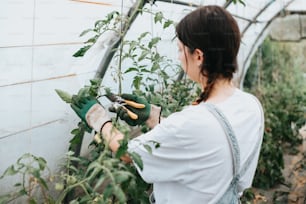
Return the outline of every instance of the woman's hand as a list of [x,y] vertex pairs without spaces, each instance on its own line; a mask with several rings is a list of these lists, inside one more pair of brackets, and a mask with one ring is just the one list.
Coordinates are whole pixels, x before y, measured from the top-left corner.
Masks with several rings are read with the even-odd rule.
[[112,121],[105,110],[95,97],[90,96],[88,97],[76,99],[73,100],[71,106],[72,108],[76,113],[88,126],[92,128],[96,131],[100,133],[101,132],[101,128],[103,127],[105,123],[110,122]]
[[145,98],[137,96],[138,95],[128,94],[122,94],[121,97],[125,101],[124,105],[117,107],[119,108],[111,107],[109,110],[112,112],[116,112],[120,118],[121,119],[123,120],[128,124],[132,126],[140,125],[146,123],[149,127],[153,127],[157,124],[159,123],[160,117],[161,108],[150,104]]

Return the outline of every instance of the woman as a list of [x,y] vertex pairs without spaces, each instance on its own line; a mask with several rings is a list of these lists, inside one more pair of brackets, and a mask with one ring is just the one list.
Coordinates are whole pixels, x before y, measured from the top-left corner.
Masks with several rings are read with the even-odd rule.
[[[182,19],[176,27],[176,31],[178,39],[179,56],[183,69],[190,78],[201,85],[203,91],[197,101],[196,105],[192,105],[160,121],[160,108],[149,104],[142,98],[127,94],[122,95],[123,98],[144,104],[145,108],[135,108],[131,106],[125,106],[140,117],[136,120],[131,119],[125,109],[119,109],[118,113],[121,118],[131,125],[136,125],[145,122],[152,128],[149,132],[129,141],[129,151],[136,152],[141,156],[143,163],[143,170],[138,170],[144,180],[154,184],[154,195],[157,204],[238,203],[243,190],[251,186],[257,164],[263,132],[263,115],[261,105],[255,97],[236,88],[232,82],[233,75],[237,68],[237,55],[240,43],[239,29],[235,20],[226,10],[217,6],[204,6],[195,10]],[[102,132],[104,139],[110,142],[111,150],[116,152],[123,135],[113,127],[105,110],[94,98],[71,105],[77,114],[98,132]],[[152,140],[160,143],[160,147],[153,150],[152,154],[147,152],[143,144],[151,145]],[[126,155],[122,160],[131,161]]]

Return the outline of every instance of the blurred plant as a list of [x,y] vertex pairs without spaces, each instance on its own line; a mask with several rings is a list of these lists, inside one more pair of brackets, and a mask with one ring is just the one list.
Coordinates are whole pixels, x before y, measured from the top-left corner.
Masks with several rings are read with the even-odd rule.
[[243,6],[247,6],[246,5],[244,0],[227,0],[227,2],[233,2],[235,4],[239,3],[243,5]]
[[119,27],[122,20],[123,20],[122,17],[119,12],[115,11],[113,11],[107,15],[105,19],[96,21],[94,25],[94,28],[87,29],[83,31],[80,35],[80,37],[90,34],[92,35],[85,43],[84,41],[85,46],[84,46],[77,51],[77,52],[72,55],[75,57],[83,57],[88,50],[94,45],[100,37],[102,35],[106,32],[112,31],[116,33],[117,34],[121,34],[119,33],[118,32],[118,27]]
[[291,56],[286,46],[274,43],[266,39],[261,46],[252,62],[244,82],[244,87],[249,91],[253,93],[258,97],[262,104],[265,112],[265,127],[263,143],[254,182],[254,187],[266,188],[270,188],[280,183],[284,182],[282,171],[284,164],[283,152],[296,153],[297,147],[301,142],[298,132],[299,128],[306,122],[305,114],[306,94],[306,85],[305,80],[297,62],[296,56]]
[[0,178],[1,179],[8,176],[21,176],[21,182],[16,183],[14,186],[16,189],[15,193],[11,193],[0,196],[0,203],[6,203],[10,202],[19,197],[23,196],[27,196],[27,202],[31,204],[39,203],[36,197],[37,189],[40,189],[40,193],[43,197],[44,200],[48,203],[54,203],[54,200],[50,196],[48,192],[49,188],[47,184],[48,181],[53,181],[53,177],[49,175],[46,175],[46,171],[50,173],[49,169],[48,169],[46,160],[41,157],[37,157],[31,154],[27,153],[18,159],[15,165],[8,167]]
[[[99,134],[95,134],[95,139],[90,145],[90,154],[84,158],[71,150],[79,151],[79,146],[82,142],[85,132],[91,132],[84,122],[80,121],[77,128],[70,132],[74,136],[70,141],[69,151],[66,156],[66,163],[62,171],[51,180],[42,174],[46,168],[46,162],[43,158],[34,156],[29,154],[26,154],[17,160],[17,164],[9,167],[4,173],[1,178],[18,174],[22,174],[23,177],[22,182],[14,185],[21,188],[17,193],[7,194],[0,197],[0,203],[5,203],[13,200],[21,196],[27,196],[29,203],[46,203],[86,203],[90,202],[97,203],[123,203],[144,204],[149,203],[148,196],[148,192],[150,189],[150,185],[144,182],[138,174],[136,168],[133,164],[127,164],[119,159],[127,153],[141,170],[143,166],[140,156],[134,152],[127,152],[127,145],[130,138],[130,130],[126,125],[122,125],[114,120],[114,124],[125,136],[118,151],[114,155],[108,147],[108,143],[101,139]],[[91,96],[100,97],[98,93],[101,88],[97,86],[100,80],[91,80],[91,85],[83,87],[77,94],[72,96],[64,91],[57,90],[57,92],[62,99],[69,104],[81,97]],[[43,193],[43,198],[34,192],[34,188],[39,189]],[[152,141],[152,145],[157,148],[160,145]],[[145,148],[149,151],[153,151],[148,144]],[[57,195],[51,194],[52,190],[57,190]],[[27,161],[31,159],[28,163],[22,163],[23,159]],[[51,185],[55,178],[56,182],[55,185]],[[50,185],[55,187],[50,189]]]
[[[152,37],[149,32],[144,32],[135,40],[122,40],[122,46],[117,49],[117,53],[114,60],[119,62],[118,67],[112,67],[115,71],[114,80],[119,83],[119,93],[121,93],[121,81],[125,75],[132,75],[133,80],[131,86],[134,93],[145,96],[150,103],[163,105],[163,115],[168,115],[172,112],[180,110],[184,106],[191,103],[195,96],[192,91],[195,87],[191,81],[186,79],[179,81],[175,80],[180,70],[178,65],[176,65],[168,58],[159,54],[158,49],[158,44],[162,39],[159,37]],[[118,158],[128,153],[141,170],[143,165],[140,156],[134,152],[127,152],[127,147],[128,141],[136,135],[130,135],[131,129],[126,124],[119,120],[112,122],[119,130],[125,134],[125,139],[121,141],[121,145],[115,157],[107,147],[108,145],[104,144],[102,152],[91,151],[97,156],[96,161],[90,159],[84,167],[88,166],[87,171],[76,177],[79,182],[85,179],[89,176],[94,181],[93,183],[102,185],[105,188],[100,189],[103,194],[102,199],[109,199],[110,195],[115,197],[119,203],[148,203],[148,191],[152,186],[144,182],[137,172],[134,166],[123,162]],[[69,103],[78,98],[75,97],[84,97],[88,94],[98,97],[102,94],[97,92],[102,88],[111,90],[111,87],[101,86],[101,79],[95,79],[91,81],[91,86],[81,89],[77,95],[72,97],[68,94],[61,91],[57,91],[60,95],[62,99]],[[80,121],[78,128],[72,131],[75,136],[71,141],[71,145],[80,145],[83,139],[78,136],[84,134],[86,125]],[[173,24],[173,21],[165,18],[161,12],[155,14],[151,13],[154,17],[154,22],[160,24],[165,29]],[[125,178],[120,184],[116,183],[116,172],[120,172],[120,177],[124,172]],[[126,70],[122,70],[121,64],[126,61],[130,65]],[[143,145],[149,152],[153,151],[149,145]],[[156,148],[160,145],[152,141],[152,145]],[[144,126],[139,128],[145,132],[148,129]],[[76,174],[76,170],[70,171],[69,175]],[[87,192],[95,192],[95,188]],[[91,184],[88,184],[86,188],[90,188]],[[107,178],[112,172],[114,175]],[[78,164],[78,169],[83,165]],[[112,22],[109,18],[107,22]],[[104,168],[109,168],[108,172]],[[143,11],[149,12],[147,9]],[[92,200],[92,197],[87,198]]]
[[[130,128],[125,125],[119,123],[119,121],[114,121],[113,124],[125,135],[125,139],[121,141],[121,145],[115,156],[97,133],[95,136],[96,142],[92,144],[93,148],[91,149],[89,158],[83,158],[78,155],[70,155],[68,162],[73,161],[66,166],[68,173],[64,174],[65,183],[66,185],[64,190],[59,197],[58,201],[60,202],[64,200],[67,195],[69,195],[68,202],[77,201],[80,203],[92,200],[104,203],[112,203],[116,202],[123,203],[148,203],[148,193],[144,193],[149,190],[150,185],[145,183],[138,174],[135,167],[131,164],[127,164],[120,160],[120,157],[128,153],[141,170],[143,167],[140,156],[134,152],[127,152],[127,142],[130,138]],[[70,103],[83,97],[89,96],[101,97],[99,84],[101,83],[101,79],[91,80],[91,86],[86,86],[79,91],[77,95],[69,96],[69,94],[62,91],[57,91],[61,98],[67,102]],[[70,142],[70,149],[74,149],[82,144],[83,137],[86,129],[87,128],[85,123],[81,121],[76,129],[72,130],[74,137]],[[72,187],[67,180],[69,178],[73,178]],[[158,144],[153,144],[157,147],[158,147]],[[80,193],[80,187],[83,191]]]

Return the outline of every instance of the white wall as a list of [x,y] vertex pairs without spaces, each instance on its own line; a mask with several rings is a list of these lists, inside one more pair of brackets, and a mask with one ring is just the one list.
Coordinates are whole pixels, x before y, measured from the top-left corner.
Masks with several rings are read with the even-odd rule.
[[[94,74],[103,52],[98,45],[94,48],[83,58],[75,58],[71,56],[82,46],[83,38],[79,38],[79,33],[88,28],[92,28],[95,21],[104,18],[106,14],[115,9],[119,9],[117,1],[108,1],[111,6],[78,2],[66,0],[1,0],[0,5],[0,94],[1,98],[0,103],[0,175],[10,165],[14,163],[23,154],[29,152],[37,156],[41,156],[47,159],[49,167],[54,171],[57,167],[59,162],[67,151],[69,139],[71,139],[70,131],[74,128],[79,120],[68,105],[59,98],[54,90],[61,89],[71,93],[76,93]],[[0,181],[0,195],[11,190],[10,186],[14,183],[15,178],[8,178]],[[87,141],[92,137],[87,134]]]

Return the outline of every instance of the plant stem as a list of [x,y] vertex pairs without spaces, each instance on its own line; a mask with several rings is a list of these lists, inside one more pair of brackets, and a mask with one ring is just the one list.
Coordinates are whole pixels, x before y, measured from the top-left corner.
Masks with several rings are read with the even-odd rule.
[[129,17],[127,21],[123,24],[122,28],[121,28],[123,32],[120,34],[123,36],[114,36],[114,39],[111,40],[115,42],[110,46],[108,47],[103,58],[102,59],[97,69],[97,71],[95,75],[95,78],[99,78],[103,79],[103,78],[110,63],[118,47],[122,42],[123,38],[126,34],[131,24],[133,23],[137,16],[139,14],[146,3],[146,0],[139,0],[132,6],[127,15]]
[[[67,196],[67,195],[70,191],[71,189],[72,191],[75,187],[80,186],[89,179],[87,179],[88,178],[81,180],[81,181],[69,186],[59,195],[57,200],[56,203],[57,204],[62,204],[62,202]],[[66,203],[65,201],[64,203]]]
[[122,31],[123,27],[123,0],[122,0],[121,5],[121,13],[120,30],[120,43],[121,41],[119,52],[119,57],[118,74],[118,84],[119,82],[118,92],[119,96],[122,92],[122,61],[123,45],[123,29]]

